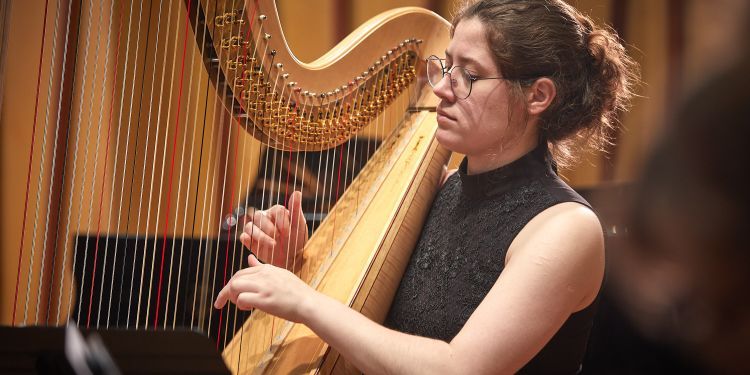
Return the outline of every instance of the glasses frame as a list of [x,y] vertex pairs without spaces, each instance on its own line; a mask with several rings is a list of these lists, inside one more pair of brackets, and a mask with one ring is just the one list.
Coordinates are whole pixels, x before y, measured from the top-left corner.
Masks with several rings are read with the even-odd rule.
[[481,77],[473,74],[465,68],[457,65],[453,66],[448,70],[446,70],[444,62],[446,58],[441,58],[435,55],[431,55],[424,60],[429,68],[430,60],[439,60],[442,75],[439,81],[434,83],[430,81],[430,76],[427,71],[428,68],[425,69],[425,73],[427,77],[427,80],[431,87],[435,88],[445,77],[447,75],[451,75],[452,80],[452,72],[457,68],[464,71],[469,79],[469,89],[467,95],[464,97],[459,97],[456,93],[454,89],[453,83],[451,83],[451,90],[455,97],[460,100],[463,100],[469,97],[472,91],[474,82],[482,80],[510,80],[505,77]]

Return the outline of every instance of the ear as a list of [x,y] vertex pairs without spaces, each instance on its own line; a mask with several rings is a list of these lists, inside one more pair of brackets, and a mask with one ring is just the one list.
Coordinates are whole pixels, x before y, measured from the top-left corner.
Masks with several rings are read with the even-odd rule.
[[529,115],[539,115],[543,112],[550,106],[556,95],[556,87],[554,82],[550,79],[546,77],[538,78],[526,91],[527,109]]

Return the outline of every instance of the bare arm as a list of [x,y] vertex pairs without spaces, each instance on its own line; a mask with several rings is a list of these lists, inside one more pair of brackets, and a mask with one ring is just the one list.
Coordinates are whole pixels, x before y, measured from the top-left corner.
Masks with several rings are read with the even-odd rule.
[[588,305],[598,292],[603,270],[603,241],[598,221],[591,211],[575,203],[565,203],[546,210],[531,221],[521,232],[511,246],[505,269],[491,290],[460,332],[450,343],[400,333],[381,326],[336,301],[313,290],[289,272],[251,260],[252,267],[239,271],[217,297],[216,306],[221,308],[229,299],[244,309],[256,307],[287,319],[305,324],[360,369],[367,373],[507,373],[516,371],[537,354],[572,313]]

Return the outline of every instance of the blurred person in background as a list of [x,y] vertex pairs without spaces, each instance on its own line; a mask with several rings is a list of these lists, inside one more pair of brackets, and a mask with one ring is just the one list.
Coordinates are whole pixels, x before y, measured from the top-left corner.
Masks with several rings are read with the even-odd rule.
[[750,255],[744,236],[750,226],[750,203],[744,178],[750,161],[748,154],[750,98],[750,54],[745,45],[750,35],[750,2],[743,0],[686,1],[686,27],[682,60],[684,72],[679,81],[679,98],[671,103],[673,110],[666,124],[657,117],[650,120],[661,132],[647,154],[637,181],[586,197],[603,215],[603,222],[610,232],[608,236],[608,274],[602,304],[595,324],[584,372],[589,373],[632,374],[678,373],[682,374],[723,373],[750,373],[750,362],[746,357],[750,347],[750,271]]
[[750,55],[694,91],[675,114],[671,123],[653,149],[635,191],[631,225],[632,249],[617,267],[624,267],[631,272],[629,280],[639,280],[632,284],[633,293],[627,302],[638,325],[653,335],[662,337],[690,356],[699,360],[712,372],[750,373],[750,364],[747,355],[750,350],[750,253],[746,238],[750,227],[750,195],[745,182],[749,164],[750,116]]

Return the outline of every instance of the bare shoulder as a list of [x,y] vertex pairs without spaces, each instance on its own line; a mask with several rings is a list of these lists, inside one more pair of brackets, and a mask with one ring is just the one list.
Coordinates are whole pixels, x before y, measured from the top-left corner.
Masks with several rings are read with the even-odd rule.
[[[582,251],[588,249],[589,245],[603,244],[603,237],[601,225],[595,213],[589,208],[575,202],[567,202],[558,204],[546,209],[530,220],[517,236],[511,245],[508,254],[508,258],[521,251],[540,251],[550,247],[544,246],[540,247],[531,245],[540,245],[550,243],[558,243],[562,245],[572,245],[570,251],[578,249]],[[595,245],[592,250],[598,250]]]
[[566,202],[551,207],[543,211],[531,220],[519,233],[510,246],[506,258],[506,266],[514,262],[530,262],[536,264],[544,263],[554,265],[549,271],[557,274],[582,292],[581,308],[587,306],[597,294],[603,277],[604,267],[604,240],[600,221],[594,212],[586,206],[572,202]]
[[592,236],[598,238],[602,236],[601,224],[597,216],[590,208],[575,202],[565,202],[553,206],[543,211],[530,221],[527,226],[529,230],[549,232],[550,235],[557,235],[567,234],[569,236]]

